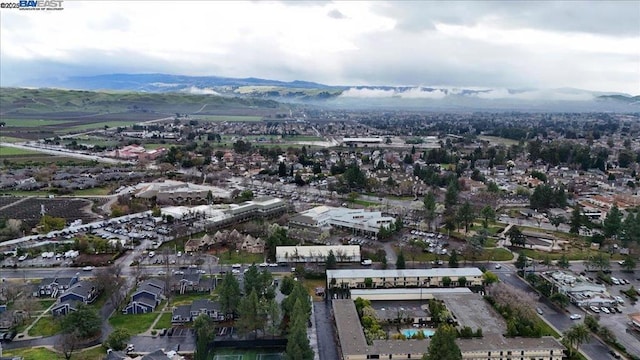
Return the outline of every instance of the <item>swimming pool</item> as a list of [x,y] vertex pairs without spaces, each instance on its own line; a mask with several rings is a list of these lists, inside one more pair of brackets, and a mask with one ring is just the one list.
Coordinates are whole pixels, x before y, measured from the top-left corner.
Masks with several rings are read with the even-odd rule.
[[408,338],[409,338],[417,334],[418,331],[422,331],[426,338],[427,337],[432,337],[436,331],[432,329],[424,329],[420,330],[414,329],[404,329],[400,331],[402,332],[401,333]]

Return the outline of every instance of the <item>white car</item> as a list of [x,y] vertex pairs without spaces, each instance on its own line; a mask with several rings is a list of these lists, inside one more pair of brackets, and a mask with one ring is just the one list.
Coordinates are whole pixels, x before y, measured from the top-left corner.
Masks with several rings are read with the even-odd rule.
[[501,267],[501,264],[496,264],[495,267],[495,269],[501,269],[502,265]]
[[233,268],[235,269],[243,267],[242,266],[242,265],[238,263],[234,264],[233,263],[232,268]]
[[240,272],[240,270],[236,269],[232,269],[232,273],[235,274],[239,274]]
[[600,311],[600,309],[598,307],[594,306],[590,306],[590,309],[595,313],[599,313]]
[[267,267],[268,265],[269,264],[262,262],[264,263],[261,263],[257,266],[262,267]]
[[86,266],[81,269],[84,271],[91,271],[95,268],[92,266]]
[[605,314],[610,314],[610,310],[609,309],[605,307],[601,307],[602,312],[607,313]]
[[278,264],[276,263],[269,263],[268,266],[271,267],[278,267]]
[[573,320],[578,320],[582,318],[583,317],[579,314],[572,314],[571,316],[570,314],[570,319]]

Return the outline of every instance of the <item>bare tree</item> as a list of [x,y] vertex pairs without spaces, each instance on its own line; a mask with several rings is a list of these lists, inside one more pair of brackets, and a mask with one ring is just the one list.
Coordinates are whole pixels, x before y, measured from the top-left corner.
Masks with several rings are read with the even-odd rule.
[[73,353],[78,347],[80,339],[76,332],[72,332],[70,333],[66,333],[62,334],[60,340],[59,345],[62,352],[66,360],[70,360]]
[[95,282],[100,291],[104,291],[107,295],[111,303],[117,308],[119,308],[126,297],[126,279],[121,274],[121,267],[113,265],[109,267],[97,270],[95,274]]

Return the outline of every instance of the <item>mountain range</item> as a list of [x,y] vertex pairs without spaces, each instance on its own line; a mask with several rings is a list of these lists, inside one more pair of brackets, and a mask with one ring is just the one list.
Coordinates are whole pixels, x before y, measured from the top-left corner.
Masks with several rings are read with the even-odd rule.
[[640,97],[622,93],[600,92],[569,88],[547,89],[522,88],[518,89],[469,87],[465,88],[441,86],[335,86],[306,81],[284,81],[254,78],[234,78],[214,76],[193,76],[162,74],[108,74],[92,76],[78,76],[59,79],[55,78],[35,80],[25,86],[102,91],[127,91],[161,93],[173,92],[209,95],[261,98],[288,103],[303,103],[324,107],[352,109],[396,109],[446,111],[601,111],[634,112],[640,111]]

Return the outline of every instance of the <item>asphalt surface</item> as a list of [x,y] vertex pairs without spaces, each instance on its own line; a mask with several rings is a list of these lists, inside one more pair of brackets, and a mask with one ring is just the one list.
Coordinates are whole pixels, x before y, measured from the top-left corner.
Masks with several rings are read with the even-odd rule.
[[336,336],[332,311],[331,302],[314,302],[313,304],[315,316],[316,331],[319,357],[322,360],[326,360],[339,359],[338,350],[336,345],[337,343],[337,336]]
[[[535,291],[523,280],[518,277],[515,272],[515,267],[511,264],[505,265],[499,270],[493,270],[503,282],[521,290],[536,296],[537,301],[536,306],[543,310],[543,318],[560,332],[564,332],[578,322],[569,319],[570,314],[559,309],[545,298],[540,299]],[[592,360],[600,360],[615,359],[609,353],[609,348],[599,340],[590,335],[589,340],[580,346],[580,350]],[[581,313],[571,304],[570,310],[577,310],[573,312]]]

